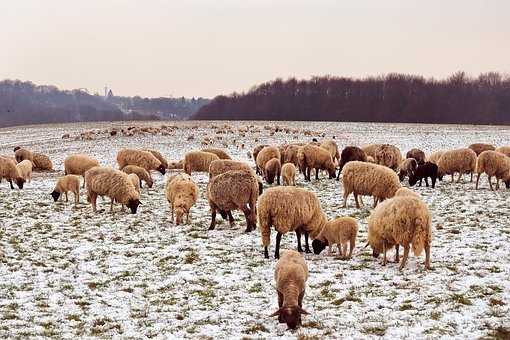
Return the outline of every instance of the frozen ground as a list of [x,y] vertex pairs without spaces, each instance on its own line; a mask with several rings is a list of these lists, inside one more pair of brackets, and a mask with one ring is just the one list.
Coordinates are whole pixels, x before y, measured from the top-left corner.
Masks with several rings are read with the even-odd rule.
[[[153,189],[143,189],[141,209],[137,215],[104,212],[93,214],[82,192],[81,203],[77,208],[71,203],[53,203],[49,194],[59,173],[38,175],[24,190],[10,190],[5,182],[0,183],[0,336],[4,338],[43,336],[66,338],[86,337],[267,338],[279,336],[290,338],[363,338],[381,336],[388,338],[453,338],[508,337],[510,330],[510,191],[489,192],[485,178],[481,190],[475,191],[468,178],[462,184],[440,183],[436,189],[416,188],[428,203],[433,215],[432,271],[424,272],[422,258],[412,257],[401,274],[393,262],[384,268],[363,247],[370,208],[356,210],[351,196],[349,209],[340,209],[342,188],[339,182],[325,179],[305,183],[299,176],[298,184],[316,192],[328,217],[351,215],[360,221],[356,255],[351,261],[343,261],[325,255],[306,255],[310,273],[303,306],[310,314],[299,331],[289,331],[268,315],[276,310],[277,302],[273,279],[274,259],[264,260],[258,230],[245,235],[242,214],[236,213],[237,227],[231,228],[223,221],[210,233],[208,205],[203,195],[207,180],[206,175],[194,174],[202,195],[193,210],[193,224],[178,227],[170,223],[168,205],[163,195],[164,177],[157,174]],[[59,171],[64,157],[73,152],[84,152],[99,158],[104,165],[114,165],[116,151],[125,146],[158,148],[170,159],[180,159],[186,151],[199,148],[202,134],[215,138],[210,122],[203,122],[195,130],[180,128],[172,136],[117,137],[83,141],[61,140],[63,133],[74,135],[85,130],[118,126],[123,124],[76,124],[0,129],[0,154],[11,154],[15,144],[49,154]],[[322,131],[328,137],[335,136],[340,146],[381,142],[396,143],[404,152],[414,146],[428,151],[458,147],[481,141],[502,145],[510,144],[510,130],[500,127],[446,126],[385,124],[304,123],[291,122],[278,125]],[[307,141],[310,136],[276,133],[273,137],[263,130],[245,137],[222,137],[244,143],[249,149],[261,142]],[[246,151],[230,145],[229,151],[233,158],[248,161]],[[289,234],[283,237],[283,248],[295,248],[295,235]],[[196,137],[192,142],[186,140],[191,133]],[[241,122],[232,125],[243,126],[251,123]],[[179,126],[194,124],[186,121]]]

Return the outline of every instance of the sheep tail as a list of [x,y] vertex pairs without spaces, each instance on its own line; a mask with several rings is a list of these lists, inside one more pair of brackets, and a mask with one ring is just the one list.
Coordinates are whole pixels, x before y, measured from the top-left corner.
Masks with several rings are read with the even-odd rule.
[[423,252],[426,241],[427,243],[428,235],[428,231],[426,230],[426,226],[427,224],[425,220],[421,218],[416,218],[416,226],[412,240],[412,246],[413,252],[415,256],[419,256]]

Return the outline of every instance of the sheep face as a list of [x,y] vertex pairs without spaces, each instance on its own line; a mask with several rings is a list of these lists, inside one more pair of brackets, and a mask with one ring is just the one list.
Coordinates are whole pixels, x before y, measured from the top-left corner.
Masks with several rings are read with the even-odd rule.
[[164,175],[166,171],[166,170],[163,164],[162,164],[156,169],[163,175]]
[[22,148],[19,146],[15,146],[17,147],[14,147],[13,151],[15,152],[20,149]]
[[19,189],[23,189],[23,184],[24,186],[25,180],[23,178],[19,177],[17,178],[16,178],[15,182],[17,185]]
[[312,246],[314,253],[314,254],[319,255],[328,245],[328,241],[326,240],[322,240],[316,239],[312,241]]
[[53,198],[55,203],[56,201],[57,203],[58,198],[59,200],[60,194],[60,193],[56,191],[54,191],[50,194]]
[[186,213],[186,211],[184,207],[176,207],[175,210],[176,221],[176,225],[179,225],[183,223],[183,219]]
[[301,314],[307,314],[309,313],[298,306],[288,306],[286,307],[282,307],[277,311],[270,316],[278,316],[279,323],[286,323],[289,329],[294,329],[301,325]]
[[258,181],[259,196],[260,195],[263,193],[263,186],[262,182]]
[[335,179],[336,177],[336,168],[335,164],[331,161],[332,162],[328,162],[327,168],[329,175],[329,179]]
[[128,201],[126,205],[131,211],[132,214],[135,214],[137,211],[138,206],[140,205],[140,201],[137,199],[132,199]]

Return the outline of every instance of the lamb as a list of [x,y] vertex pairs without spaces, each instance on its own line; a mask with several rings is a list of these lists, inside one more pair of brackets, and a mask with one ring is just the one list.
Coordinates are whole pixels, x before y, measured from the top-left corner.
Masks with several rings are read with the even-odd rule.
[[491,192],[494,190],[491,181],[492,176],[496,176],[496,190],[499,189],[499,180],[501,179],[505,182],[506,188],[510,188],[510,158],[499,152],[495,151],[484,151],[478,156],[477,165],[477,177],[475,189],[478,189],[479,180],[482,173],[486,173],[488,175],[488,179]]
[[68,192],[73,192],[75,199],[75,204],[79,204],[80,186],[80,177],[76,175],[66,175],[59,178],[51,195],[56,203],[62,194],[65,194],[66,202],[68,202]]
[[38,153],[34,153],[33,156],[33,166],[34,170],[46,171],[50,171],[53,170],[53,165],[49,157],[46,155]]
[[302,301],[304,296],[306,283],[308,276],[308,268],[302,255],[293,250],[282,251],[282,256],[276,264],[274,277],[276,282],[276,287],[278,298],[278,310],[270,316],[278,316],[279,323],[286,323],[289,329],[294,329],[301,324],[301,314],[310,314],[302,308]]
[[[317,237],[311,244],[315,254],[320,254],[325,247],[328,246],[328,253],[331,254],[332,246],[336,243],[338,250],[338,257],[342,257],[351,258],[355,246],[356,236],[357,238],[358,224],[355,218],[349,217],[339,217],[326,223],[324,227]],[[349,243],[349,252],[347,256],[347,249]]]
[[438,177],[441,181],[444,175],[449,174],[452,176],[452,183],[454,180],[454,175],[457,171],[459,174],[457,182],[458,184],[461,179],[463,174],[468,173],[474,173],[476,170],[477,155],[474,151],[468,148],[459,149],[447,151],[442,155],[438,162]]
[[439,160],[444,153],[444,151],[438,151],[433,153],[428,156],[427,161],[433,163],[437,165]]
[[268,188],[260,197],[257,207],[258,211],[258,220],[260,225],[261,235],[265,258],[269,258],[268,248],[270,241],[271,228],[274,227],[277,232],[276,239],[276,243],[275,258],[279,258],[279,251],[281,238],[283,234],[291,231],[295,231],[297,237],[298,251],[302,253],[301,240],[301,233],[305,233],[306,252],[311,252],[308,243],[308,235],[315,239],[326,223],[326,216],[322,210],[319,201],[314,193],[301,188],[286,186]]
[[338,163],[340,160],[340,156],[338,147],[337,143],[333,140],[324,140],[320,145],[320,147],[328,151],[329,152],[332,159],[334,161],[336,160]]
[[183,221],[184,214],[186,217],[186,223],[190,223],[190,210],[193,205],[195,205],[199,195],[199,188],[189,175],[180,173],[182,174],[175,175],[168,178],[165,188],[165,195],[170,205],[172,222],[174,222],[174,211],[175,213],[175,221],[176,225],[180,225]]
[[166,170],[165,166],[150,152],[141,150],[129,149],[123,149],[118,152],[116,159],[120,170],[121,169],[128,165],[136,165],[143,168],[147,171],[155,170],[160,172],[163,176],[165,174]]
[[149,188],[152,188],[154,183],[150,173],[143,168],[135,165],[127,165],[121,169],[121,171],[129,175],[130,174],[136,174],[139,179],[139,183],[138,185],[141,189],[142,185],[142,181],[146,181],[145,182]]
[[27,160],[23,160],[23,161],[15,165],[18,169],[19,174],[24,181],[27,182],[31,182],[32,174],[32,168],[33,166],[31,161]]
[[483,151],[495,151],[496,148],[491,144],[481,143],[475,143],[470,145],[469,144],[468,148],[474,151],[478,157]]
[[510,157],[510,146],[501,146],[503,147],[498,147],[495,151],[499,152],[507,156],[508,157]]
[[363,150],[367,157],[369,156],[373,158],[375,161],[375,156],[377,148],[378,148],[383,144],[372,144],[364,146],[361,149]]
[[88,193],[87,194],[88,201],[92,204],[93,211],[96,212],[96,205],[97,195],[111,197],[111,204],[110,211],[113,212],[113,205],[115,201],[130,208],[132,214],[135,214],[140,203],[140,196],[133,185],[128,178],[127,174],[118,170],[111,168],[98,166],[90,169],[85,173],[85,180]]
[[354,146],[346,146],[342,151],[339,163],[339,170],[337,178],[337,180],[339,180],[342,170],[345,165],[346,164],[351,161],[360,161],[365,162],[367,161],[367,157],[365,153],[361,148]]
[[308,144],[299,148],[298,155],[298,160],[301,171],[304,175],[305,181],[311,181],[310,177],[311,169],[314,168],[316,180],[319,180],[318,176],[319,170],[327,170],[329,174],[330,179],[336,177],[336,168],[330,155],[329,152],[320,147]]
[[413,158],[408,158],[404,160],[400,163],[399,170],[399,174],[398,174],[400,181],[404,180],[406,176],[411,177],[416,170],[418,166],[417,160]]
[[23,189],[23,186],[25,182],[18,169],[15,162],[11,159],[0,157],[0,181],[5,178],[10,184],[10,188],[14,190],[13,181],[17,184],[19,189]]
[[344,202],[343,207],[347,207],[347,198],[353,192],[357,208],[361,208],[358,201],[358,195],[368,195],[374,197],[374,207],[377,206],[378,201],[393,197],[398,189],[401,187],[399,179],[395,172],[388,168],[383,166],[366,162],[352,161],[345,165],[343,174]]
[[419,165],[416,170],[409,178],[409,185],[414,186],[420,180],[420,187],[422,183],[422,179],[425,179],[426,186],[428,187],[428,179],[430,176],[432,183],[432,188],[435,188],[436,181],[438,177],[438,166],[430,161],[426,161],[423,165]]
[[431,224],[431,216],[428,207],[421,199],[410,196],[398,196],[381,203],[372,213],[368,219],[368,241],[366,246],[370,245],[373,251],[373,255],[376,259],[382,251],[384,256],[383,261],[383,266],[387,264],[386,251],[395,246],[396,250],[395,262],[399,263],[399,245],[404,246],[404,255],[399,270],[403,269],[406,264],[411,244],[416,257],[420,255],[424,248],[426,253],[425,266],[426,269],[430,269],[430,247],[432,235]]
[[281,171],[283,183],[283,185],[288,185],[293,186],[297,185],[295,183],[296,169],[293,163],[285,163],[282,167]]
[[218,210],[225,220],[228,216],[230,225],[234,226],[234,220],[231,214],[231,210],[242,210],[245,216],[247,225],[245,232],[249,232],[256,229],[257,201],[259,194],[259,186],[257,180],[251,171],[237,170],[232,170],[211,178],[207,186],[207,196],[211,210],[211,222],[209,230],[214,230],[216,222],[216,214]]
[[[95,166],[99,166],[99,162],[95,159],[87,155],[83,154],[74,154],[67,157],[64,161],[64,175],[78,175],[84,177],[86,171]],[[85,186],[85,180],[83,183],[83,189]]]
[[396,171],[402,160],[402,156],[400,150],[396,147],[392,145],[388,144],[381,144],[375,151],[375,156],[374,158],[377,164],[386,166]]
[[281,155],[279,150],[278,147],[272,146],[266,146],[257,154],[256,163],[258,170],[259,168],[259,173],[263,175],[264,178],[266,178],[265,167],[266,163],[270,160],[274,158],[281,160]]
[[17,147],[17,150],[16,147],[14,151],[15,153],[15,158],[17,163],[19,163],[24,160],[28,160],[32,162],[33,162],[34,155],[32,151],[28,150],[23,148]]
[[168,162],[166,159],[159,151],[151,149],[148,149],[144,151],[147,151],[151,153],[151,154],[159,160],[165,169],[169,168],[168,167]]
[[416,161],[418,165],[422,165],[425,161],[426,157],[425,158],[425,154],[422,150],[415,148],[413,148],[407,152],[406,157],[408,159],[410,158],[414,158]]
[[224,150],[215,148],[210,148],[206,149],[203,149],[200,151],[212,153],[218,156],[220,160],[221,159],[231,159],[231,158]]
[[273,158],[266,163],[264,170],[265,174],[265,178],[269,185],[274,183],[275,176],[276,177],[276,181],[279,186],[280,184],[281,168],[281,164],[279,159],[275,158]]
[[194,151],[186,153],[183,166],[183,169],[186,174],[191,175],[192,171],[207,172],[209,171],[210,164],[215,160],[219,160],[219,157],[215,154],[207,152],[199,151]]
[[410,189],[405,187],[401,187],[400,190],[399,188],[395,194],[395,197],[408,196],[416,197],[417,198],[421,198],[421,196],[417,193],[414,191]]

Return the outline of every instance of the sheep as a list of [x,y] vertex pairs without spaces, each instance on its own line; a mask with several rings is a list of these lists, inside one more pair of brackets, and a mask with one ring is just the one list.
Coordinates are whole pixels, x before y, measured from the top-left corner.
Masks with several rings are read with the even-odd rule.
[[398,196],[381,203],[371,214],[368,219],[368,241],[366,246],[370,245],[373,251],[373,255],[376,259],[382,251],[383,255],[383,267],[387,262],[386,254],[387,250],[395,246],[396,250],[395,262],[399,263],[399,245],[404,246],[404,255],[399,270],[403,269],[406,264],[411,244],[416,257],[420,255],[424,248],[426,253],[425,265],[425,269],[430,269],[430,247],[432,235],[431,224],[431,216],[428,207],[421,199],[411,196]]
[[149,188],[152,188],[154,182],[149,172],[143,168],[135,165],[127,165],[121,169],[121,171],[129,175],[130,174],[136,174],[139,179],[139,186],[141,189],[142,185],[142,181],[146,181],[145,182]]
[[404,180],[406,176],[411,177],[416,170],[418,166],[417,160],[413,158],[408,158],[404,160],[403,160],[399,166],[399,174],[398,174],[400,181]]
[[131,183],[132,183],[135,188],[135,189],[140,195],[140,184],[141,180],[140,179],[135,173],[130,173],[132,174],[128,174],[128,178]]
[[120,170],[121,169],[128,165],[136,165],[143,168],[147,171],[155,170],[160,172],[163,176],[165,174],[166,170],[165,166],[150,152],[141,150],[129,149],[121,149],[117,154],[116,159]]
[[275,176],[276,177],[276,181],[278,185],[280,185],[281,167],[280,159],[274,158],[267,162],[265,166],[264,171],[266,177],[265,178],[269,185],[274,183]]
[[410,189],[405,187],[400,187],[395,194],[395,197],[406,196],[410,196],[420,198],[422,197],[417,193],[414,191]]
[[267,189],[260,197],[257,205],[259,222],[264,253],[265,258],[269,258],[268,248],[270,243],[271,226],[277,231],[276,240],[275,258],[279,258],[279,251],[281,238],[283,234],[291,231],[295,231],[297,237],[298,251],[302,253],[301,240],[301,233],[305,233],[305,246],[306,252],[310,253],[308,242],[309,234],[314,240],[326,223],[326,216],[322,210],[319,201],[314,193],[302,188],[284,186]]
[[183,169],[185,173],[191,176],[192,171],[207,172],[209,171],[209,168],[212,161],[221,159],[217,155],[212,153],[200,151],[195,151],[191,152],[187,152],[185,156],[183,165]]
[[66,202],[68,202],[68,192],[73,192],[75,199],[75,204],[79,204],[80,186],[80,177],[76,175],[66,175],[59,178],[56,183],[55,187],[52,193],[50,194],[53,198],[56,203],[62,194],[65,194]]
[[426,161],[433,163],[437,165],[439,160],[444,153],[444,151],[437,151],[431,154],[427,157]]
[[[95,166],[99,166],[99,162],[95,159],[87,155],[83,154],[74,154],[67,157],[64,161],[64,175],[78,175],[84,177],[86,171]],[[85,186],[85,180],[83,183],[83,189]]]
[[111,197],[111,202],[110,211],[113,212],[113,205],[115,201],[130,208],[132,214],[135,214],[140,203],[140,195],[128,178],[128,175],[121,171],[111,168],[98,166],[90,169],[85,173],[85,180],[86,184],[88,201],[92,204],[93,212],[96,212],[96,205],[97,195]]
[[[312,243],[312,247],[315,254],[320,254],[325,247],[328,246],[328,253],[331,254],[332,246],[336,243],[338,250],[337,257],[351,258],[355,246],[356,236],[357,238],[358,224],[355,218],[349,217],[340,217],[329,221],[328,221],[317,237]],[[347,254],[348,242],[349,244],[349,253]]]
[[481,143],[475,143],[470,145],[469,144],[468,148],[474,151],[478,157],[483,151],[495,151],[496,148],[491,144]]
[[34,153],[33,156],[33,166],[34,170],[49,171],[53,170],[53,165],[49,157],[43,154],[38,153]]
[[339,163],[339,170],[337,178],[337,180],[339,180],[342,170],[345,165],[346,164],[351,161],[360,161],[365,162],[367,161],[367,157],[365,153],[361,148],[354,146],[346,146],[342,151]]
[[330,155],[328,151],[320,147],[308,144],[299,148],[298,155],[298,160],[301,171],[304,175],[305,181],[311,181],[310,177],[311,169],[314,168],[315,170],[315,177],[318,181],[318,176],[319,170],[327,170],[329,174],[330,179],[336,177],[336,168]]
[[247,164],[243,162],[231,160],[215,160],[211,162],[209,169],[209,178],[213,177],[231,170],[243,170],[251,172],[253,176],[257,179],[259,188],[259,196],[263,191],[263,184],[259,177],[258,177],[253,169]]
[[503,154],[508,157],[510,157],[510,146],[501,146],[503,147],[498,147],[495,151],[499,152]]
[[15,165],[18,169],[19,174],[24,181],[27,182],[31,182],[32,176],[32,171],[33,165],[31,161],[27,160],[23,160],[23,161]]
[[23,189],[23,186],[25,182],[18,169],[15,162],[12,159],[0,157],[0,181],[5,178],[10,184],[10,188],[14,190],[13,181],[17,184],[19,189]]
[[216,214],[218,210],[225,220],[228,216],[230,225],[234,226],[234,220],[231,214],[231,210],[242,210],[245,216],[247,225],[245,232],[249,232],[256,229],[257,201],[259,194],[259,184],[252,171],[238,170],[232,170],[211,178],[207,186],[207,197],[211,210],[211,222],[209,230],[214,230],[216,222]]
[[258,167],[256,162],[258,154],[264,147],[269,146],[270,145],[264,144],[260,145],[258,145],[254,148],[252,153],[253,155],[253,159],[255,163],[256,171],[257,174],[261,174]]
[[468,148],[464,148],[460,149],[457,149],[444,152],[438,162],[438,177],[441,181],[444,175],[449,174],[452,176],[452,182],[454,182],[454,173],[458,172],[459,176],[457,182],[458,184],[461,179],[463,174],[468,173],[473,174],[476,170],[477,155],[474,151]]
[[279,323],[286,323],[289,329],[294,329],[301,325],[301,314],[310,314],[302,308],[302,301],[304,296],[306,283],[309,274],[307,265],[302,255],[293,250],[282,251],[282,256],[276,264],[274,276],[276,283],[276,287],[278,298],[278,310],[274,313],[270,315],[271,317],[278,316]]
[[438,177],[438,166],[430,161],[426,161],[423,165],[419,165],[416,169],[414,173],[409,177],[409,185],[414,186],[420,180],[420,187],[422,183],[422,179],[425,179],[426,186],[428,187],[428,177],[430,177],[432,182],[432,188],[435,188],[436,181]]
[[402,160],[402,156],[400,150],[396,147],[392,145],[388,144],[381,144],[375,151],[375,156],[374,158],[377,164],[386,166],[396,171]]
[[343,207],[347,207],[347,198],[353,192],[357,208],[361,208],[358,201],[358,195],[369,195],[374,197],[374,208],[379,201],[393,197],[396,191],[401,187],[399,179],[395,172],[388,168],[383,166],[366,162],[354,161],[345,164],[343,176],[343,194],[344,202]]
[[[165,188],[165,197],[170,205],[172,222],[174,222],[179,226],[183,221],[184,214],[186,216],[186,223],[190,223],[190,210],[193,205],[195,205],[199,195],[199,188],[189,175],[181,173],[182,174],[175,175],[168,178]],[[174,219],[174,211],[175,213],[175,222]]]
[[300,145],[295,144],[292,144],[288,145],[283,156],[283,159],[282,164],[288,163],[292,163],[296,167],[298,167],[299,163],[298,162],[298,157],[297,157],[300,146]]
[[296,168],[293,163],[285,163],[282,167],[281,171],[283,183],[283,185],[286,185],[295,186],[296,184],[295,185]]
[[477,174],[476,184],[475,189],[478,189],[479,180],[482,173],[486,173],[488,176],[488,180],[491,192],[494,190],[491,181],[492,176],[496,176],[496,190],[499,189],[499,180],[501,179],[505,182],[506,188],[510,188],[510,158],[499,152],[495,151],[483,151],[478,157],[476,170]]
[[373,158],[375,161],[375,155],[377,148],[378,148],[383,144],[369,144],[371,145],[366,145],[361,147],[362,151],[363,150],[367,157],[369,156]]
[[221,159],[231,159],[231,158],[224,150],[215,148],[210,148],[206,149],[203,149],[200,151],[212,153],[218,156],[220,160]]
[[337,143],[333,140],[324,140],[320,145],[321,148],[323,148],[329,152],[333,161],[337,160],[335,161],[339,162],[340,160],[340,156],[338,147]]
[[159,160],[165,169],[169,168],[168,167],[168,162],[166,159],[159,151],[151,149],[148,149],[144,151],[147,151],[151,153],[151,154]]
[[418,165],[422,165],[425,161],[426,157],[425,158],[425,154],[422,150],[415,148],[413,148],[407,152],[406,157],[408,159],[410,158],[414,158],[416,161]]
[[16,162],[19,163],[24,160],[28,160],[32,162],[33,162],[34,155],[32,151],[22,148],[18,147],[14,149],[14,150]]
[[281,159],[281,155],[279,150],[278,147],[272,146],[266,146],[257,154],[256,163],[258,170],[259,168],[259,173],[263,175],[264,178],[266,178],[265,167],[266,163],[270,160],[274,158]]

